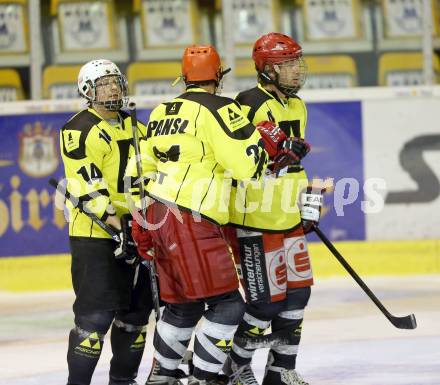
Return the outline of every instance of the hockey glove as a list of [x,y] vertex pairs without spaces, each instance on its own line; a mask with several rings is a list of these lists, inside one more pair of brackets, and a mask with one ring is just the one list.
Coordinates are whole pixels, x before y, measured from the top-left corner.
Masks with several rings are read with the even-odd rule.
[[275,171],[283,168],[290,165],[297,164],[307,155],[311,148],[309,144],[305,141],[303,139],[294,137],[294,138],[289,137],[282,143],[278,152],[274,159],[275,167]]
[[130,214],[125,214],[120,218],[121,224],[121,229],[119,234],[120,242],[114,252],[115,257],[117,260],[121,260],[125,261],[128,265],[135,265],[139,261],[139,257],[137,251],[136,246],[131,234],[132,218]]
[[264,143],[264,147],[270,158],[272,159],[278,155],[281,145],[287,138],[284,132],[277,126],[273,122],[267,121],[262,121],[257,124],[256,127],[260,134]]
[[323,193],[325,192],[325,188],[317,188],[313,189],[310,185],[301,195],[301,219],[304,235],[312,231],[314,225],[318,225],[320,218],[321,210],[323,203]]
[[137,246],[138,253],[143,259],[148,260],[152,260],[154,256],[154,246],[152,238],[150,232],[146,229],[141,226],[135,219],[132,224],[132,236]]

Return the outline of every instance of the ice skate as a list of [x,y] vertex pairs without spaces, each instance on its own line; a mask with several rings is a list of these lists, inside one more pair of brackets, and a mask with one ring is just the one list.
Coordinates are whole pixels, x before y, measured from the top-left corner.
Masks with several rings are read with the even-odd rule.
[[124,381],[112,379],[110,379],[109,384],[110,385],[138,385],[138,383],[136,381],[132,380]]
[[188,385],[227,385],[229,381],[229,379],[227,375],[223,375],[219,374],[214,378],[205,380],[200,380],[191,375],[191,376],[188,377]]
[[304,380],[298,372],[294,369],[287,369],[279,367],[269,366],[263,381],[262,385],[311,385]]
[[183,385],[179,378],[183,378],[187,375],[181,370],[177,369],[173,371],[164,369],[162,369],[159,362],[154,358],[152,369],[148,378],[145,385]]
[[252,369],[250,364],[240,366],[233,361],[229,356],[223,368],[223,372],[229,377],[229,385],[259,385],[255,377]]

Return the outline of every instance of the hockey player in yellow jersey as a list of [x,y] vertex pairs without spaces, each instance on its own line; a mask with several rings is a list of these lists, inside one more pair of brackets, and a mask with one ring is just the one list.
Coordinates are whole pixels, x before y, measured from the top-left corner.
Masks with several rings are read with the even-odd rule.
[[231,225],[227,233],[236,258],[246,295],[246,311],[235,335],[233,348],[224,369],[230,377],[232,384],[249,385],[258,385],[251,368],[251,363],[254,350],[245,342],[262,335],[271,325],[272,333],[290,333],[291,337],[286,345],[274,346],[270,351],[262,385],[307,385],[295,370],[296,358],[300,338],[304,309],[310,297],[310,287],[313,281],[306,241],[297,204],[298,192],[307,185],[307,178],[300,161],[310,151],[310,146],[304,141],[307,118],[307,111],[304,103],[296,94],[305,81],[306,71],[301,48],[292,38],[279,33],[270,33],[258,38],[253,48],[253,58],[258,76],[258,83],[256,87],[240,93],[236,99],[241,105],[249,120],[255,124],[261,121],[274,122],[286,134],[290,160],[285,168],[280,168],[271,163],[265,173],[262,186],[245,185],[238,183],[232,192],[231,207]]
[[[266,166],[268,157],[262,137],[242,112],[238,103],[232,99],[218,96],[216,92],[226,71],[222,71],[219,55],[212,46],[191,46],[185,50],[182,61],[182,77],[186,84],[186,92],[169,102],[160,105],[151,112],[146,138],[141,143],[143,174],[148,177],[147,192],[153,203],[148,207],[147,218],[151,230],[142,232],[139,224],[133,224],[133,234],[142,255],[148,257],[141,245],[148,247],[150,236],[154,244],[154,257],[158,274],[161,297],[167,304],[157,328],[153,369],[146,384],[178,384],[176,371],[188,346],[193,330],[200,319],[201,323],[195,337],[194,350],[194,370],[188,381],[189,385],[213,384],[225,384],[228,378],[218,375],[231,347],[233,334],[243,314],[243,302],[238,290],[239,283],[230,249],[223,236],[221,226],[229,222],[228,200],[232,179],[259,179]],[[269,129],[266,141],[276,148],[281,144],[276,133],[271,134]],[[133,158],[126,169],[130,179],[137,174]]]
[[[129,115],[121,109],[127,101],[126,80],[116,65],[110,61],[102,59],[88,62],[81,68],[78,77],[79,94],[87,100],[89,106],[75,115],[61,128],[60,137],[61,152],[64,165],[68,191],[79,199],[78,205],[74,207],[68,201],[70,246],[72,257],[72,282],[76,297],[73,307],[75,318],[75,327],[70,331],[68,353],[69,385],[89,385],[101,352],[104,336],[111,327],[111,344],[113,355],[110,365],[109,385],[136,385],[135,378],[144,351],[146,326],[152,306],[148,272],[143,265],[137,266],[137,251],[131,236],[131,217],[125,201],[123,177],[129,156],[133,152],[131,123]],[[78,208],[89,211],[118,231],[121,241],[118,245],[111,237]],[[140,135],[146,134],[145,126],[139,124]]]

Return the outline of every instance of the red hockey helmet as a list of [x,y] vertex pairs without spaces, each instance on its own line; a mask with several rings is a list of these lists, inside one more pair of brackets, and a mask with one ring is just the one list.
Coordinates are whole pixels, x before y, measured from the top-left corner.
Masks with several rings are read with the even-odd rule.
[[182,58],[182,75],[186,83],[192,82],[215,81],[217,85],[223,75],[220,58],[215,48],[210,45],[194,45],[186,48]]
[[280,33],[275,33],[271,32],[262,36],[255,42],[253,49],[253,56],[252,56],[258,71],[264,71],[265,65],[271,63],[278,63],[282,61],[298,58],[302,56],[302,48],[297,42],[288,36]]
[[[274,84],[287,96],[293,96],[305,82],[306,74],[306,66],[302,56],[302,48],[297,42],[288,36],[280,33],[271,32],[262,36],[255,42],[252,55],[257,71],[264,82]],[[296,71],[296,75],[294,81],[289,82],[293,84],[285,84],[280,77],[279,68],[275,66],[280,66],[283,62],[289,62],[291,66],[292,70]],[[274,80],[268,72],[274,71],[277,76]]]

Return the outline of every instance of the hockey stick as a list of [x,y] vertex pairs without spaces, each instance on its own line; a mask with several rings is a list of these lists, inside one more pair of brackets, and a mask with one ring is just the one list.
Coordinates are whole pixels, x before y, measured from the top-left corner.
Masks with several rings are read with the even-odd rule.
[[[57,182],[54,178],[49,179],[49,184],[51,185],[60,193],[73,204],[73,206],[78,208],[81,212],[87,216],[94,222],[102,229],[110,235],[114,241],[120,243],[120,238],[117,232],[114,228],[103,221],[94,214],[88,211],[84,210],[83,206],[78,204],[79,202],[79,198],[72,196],[65,186],[63,191],[61,188],[61,184]],[[140,265],[136,264],[136,270],[134,276],[133,285],[135,286],[138,278],[139,266]]]
[[407,316],[399,317],[392,315],[363,281],[328,239],[322,231],[315,225],[313,225],[313,229],[321,240],[327,247],[336,258],[363,290],[379,309],[385,316],[396,328],[403,329],[415,329],[417,326],[416,319],[413,313]]
[[65,185],[63,190],[61,184],[56,179],[52,178],[49,180],[49,184],[55,188],[58,192],[73,204],[73,206],[78,208],[80,212],[84,214],[90,218],[94,222],[112,237],[112,239],[119,243],[120,239],[118,234],[116,230],[96,216],[96,215],[84,209],[79,203],[79,198],[72,196]]
[[[142,218],[146,223],[146,215],[145,192],[143,186],[143,174],[141,160],[137,122],[136,105],[133,101],[129,105],[131,120],[133,139],[133,144],[135,152],[136,166],[137,173],[139,185],[139,189],[141,206],[141,214]],[[155,317],[157,323],[160,318],[160,308],[159,293],[157,281],[157,277],[155,265],[153,260],[148,261],[144,261],[148,268],[149,268],[151,289],[153,302],[155,310]]]

